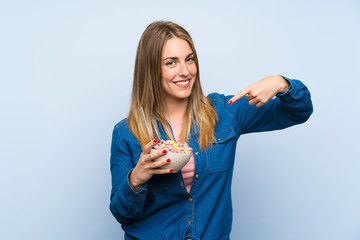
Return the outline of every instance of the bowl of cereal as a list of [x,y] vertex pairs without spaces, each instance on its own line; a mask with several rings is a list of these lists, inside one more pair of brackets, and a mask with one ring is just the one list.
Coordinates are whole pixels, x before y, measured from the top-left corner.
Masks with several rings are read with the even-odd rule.
[[187,164],[190,159],[192,155],[192,150],[193,149],[184,147],[184,145],[180,143],[176,143],[175,141],[171,140],[160,140],[160,142],[155,145],[151,150],[150,152],[152,152],[162,150],[167,150],[166,154],[154,159],[154,161],[159,161],[169,159],[171,160],[171,162],[161,167],[162,168],[171,168],[173,169],[173,173],[177,173],[183,167]]

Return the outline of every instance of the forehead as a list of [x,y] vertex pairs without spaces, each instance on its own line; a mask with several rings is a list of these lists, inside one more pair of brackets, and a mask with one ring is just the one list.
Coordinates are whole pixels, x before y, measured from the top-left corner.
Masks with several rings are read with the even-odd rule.
[[187,41],[179,38],[172,38],[168,40],[167,40],[164,45],[162,55],[163,58],[170,57],[177,57],[186,56],[192,53],[191,47]]

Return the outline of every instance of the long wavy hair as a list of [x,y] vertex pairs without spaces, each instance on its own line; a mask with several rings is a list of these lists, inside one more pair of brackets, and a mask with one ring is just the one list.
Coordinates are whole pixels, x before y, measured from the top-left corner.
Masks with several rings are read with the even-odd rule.
[[212,103],[203,93],[200,82],[198,57],[192,40],[188,32],[180,26],[172,22],[166,21],[157,21],[150,24],[146,29],[142,35],[138,45],[135,63],[134,75],[130,109],[128,117],[128,125],[130,130],[140,143],[142,147],[150,142],[145,125],[143,124],[140,107],[143,108],[147,125],[152,139],[159,138],[158,122],[161,124],[167,135],[168,139],[173,139],[170,126],[164,117],[166,110],[165,92],[162,86],[162,53],[165,42],[172,38],[179,38],[188,42],[194,54],[194,61],[197,68],[197,72],[195,80],[185,114],[184,112],[182,130],[180,134],[180,142],[185,142],[189,139],[191,127],[197,128],[199,132],[199,137],[198,141],[200,149],[204,149],[215,141],[214,134],[215,125],[218,119],[216,112]]

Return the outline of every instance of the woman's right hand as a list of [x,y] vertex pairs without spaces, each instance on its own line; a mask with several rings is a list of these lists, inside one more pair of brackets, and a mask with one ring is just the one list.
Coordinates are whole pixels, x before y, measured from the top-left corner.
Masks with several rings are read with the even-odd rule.
[[154,174],[166,174],[171,173],[174,169],[161,169],[161,167],[169,163],[171,159],[167,159],[162,161],[152,161],[161,156],[166,154],[168,152],[165,150],[161,150],[154,152],[150,153],[150,150],[156,145],[157,141],[155,138],[154,140],[145,145],[143,151],[137,164],[131,173],[129,177],[129,182],[134,191],[138,191]]

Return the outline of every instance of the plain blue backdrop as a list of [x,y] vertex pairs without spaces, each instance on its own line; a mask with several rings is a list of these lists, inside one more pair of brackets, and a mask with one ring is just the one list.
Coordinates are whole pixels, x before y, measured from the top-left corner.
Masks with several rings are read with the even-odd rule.
[[311,90],[315,112],[307,123],[286,130],[242,136],[239,141],[232,187],[233,193],[234,223],[231,238],[237,240],[360,240],[360,165],[359,146],[360,30],[360,4],[359,0],[251,1],[138,1],[92,0],[35,1],[1,0],[0,5],[0,184],[0,239],[9,240],[35,239],[40,240],[113,240],[123,239],[123,231],[108,209],[111,185],[109,165],[111,134],[114,125],[127,115],[132,84],[132,77],[137,43],[146,26],[155,20],[171,20],[184,26],[192,36],[199,55],[201,80],[205,93],[217,92],[235,94],[250,84],[268,75],[279,74],[302,80]]

